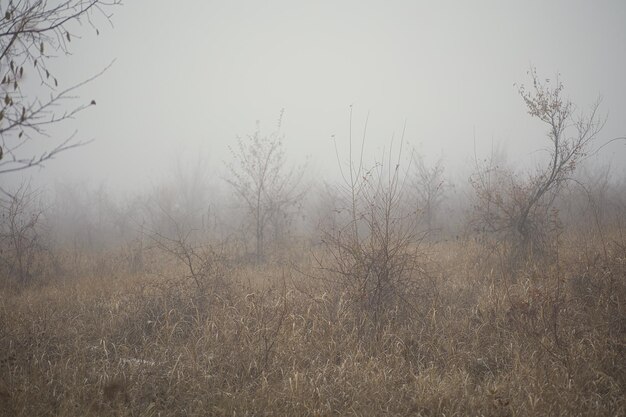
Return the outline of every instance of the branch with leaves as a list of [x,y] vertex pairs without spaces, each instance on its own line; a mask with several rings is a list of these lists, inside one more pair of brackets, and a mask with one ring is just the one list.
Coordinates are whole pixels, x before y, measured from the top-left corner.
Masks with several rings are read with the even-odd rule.
[[0,175],[39,166],[64,151],[86,144],[75,139],[76,133],[52,145],[44,145],[42,150],[34,153],[26,144],[36,139],[49,137],[47,130],[50,126],[72,118],[85,109],[96,104],[95,100],[74,106],[66,104],[77,99],[76,90],[101,75],[110,65],[94,76],[82,82],[63,88],[48,64],[59,55],[68,55],[70,42],[80,37],[72,31],[86,23],[99,34],[96,23],[103,21],[111,23],[110,7],[120,5],[122,0],[69,0],[54,2],[39,0],[11,1],[5,6],[0,6]]

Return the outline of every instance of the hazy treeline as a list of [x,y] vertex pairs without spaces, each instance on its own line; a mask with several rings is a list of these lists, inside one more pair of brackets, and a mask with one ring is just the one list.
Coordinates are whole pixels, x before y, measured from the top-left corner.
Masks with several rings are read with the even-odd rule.
[[[140,192],[124,196],[105,186],[84,182],[58,183],[45,189],[34,187],[27,183],[7,190],[13,197],[4,196],[2,200],[2,244],[4,277],[13,277],[17,270],[11,255],[21,251],[30,251],[21,268],[28,269],[27,275],[36,274],[35,262],[41,255],[52,256],[57,252],[91,255],[118,252],[126,259],[129,268],[136,270],[139,266],[136,262],[141,251],[154,246],[154,239],[176,239],[189,236],[197,242],[226,243],[237,252],[238,259],[252,261],[255,255],[255,216],[228,183],[228,169],[221,169],[219,176],[199,158],[196,163],[184,166],[180,164],[161,179]],[[442,159],[429,166],[419,154],[406,152],[399,164],[402,177],[402,194],[397,204],[403,213],[401,221],[415,224],[420,237],[432,241],[456,239],[481,239],[488,235],[487,230],[476,222],[476,206],[481,204],[470,181],[453,181],[448,175]],[[313,246],[320,243],[324,231],[342,224],[349,207],[342,178],[334,182],[322,182],[308,176],[305,167],[300,181],[294,186],[299,194],[293,205],[284,211],[269,213],[276,208],[270,204],[261,208],[268,212],[263,232],[264,255],[275,254],[295,243]],[[626,181],[613,173],[611,167],[588,163],[578,171],[566,190],[555,199],[553,207],[558,210],[559,220],[568,230],[592,236],[598,236],[619,230],[626,220]],[[503,168],[507,161],[492,161]]]

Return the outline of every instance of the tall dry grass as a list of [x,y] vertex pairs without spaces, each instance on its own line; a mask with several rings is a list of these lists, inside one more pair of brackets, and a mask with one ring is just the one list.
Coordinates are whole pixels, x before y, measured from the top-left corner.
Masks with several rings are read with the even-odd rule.
[[314,263],[299,255],[299,265],[270,264],[260,267],[230,265],[226,273],[231,284],[227,291],[201,289],[170,265],[160,273],[87,275],[19,289],[5,287],[0,295],[0,414],[10,416],[197,416],[307,415],[586,416],[625,415],[626,354],[625,343],[626,248],[614,242],[607,252],[580,249],[578,241],[563,242],[558,264],[527,265],[512,278],[498,269],[497,257],[486,258],[481,246],[460,240],[432,246],[433,277],[436,290],[414,301],[415,315],[399,317],[390,307],[381,329],[374,335],[360,331],[365,317],[352,307],[349,295],[333,291],[310,276],[319,276]]

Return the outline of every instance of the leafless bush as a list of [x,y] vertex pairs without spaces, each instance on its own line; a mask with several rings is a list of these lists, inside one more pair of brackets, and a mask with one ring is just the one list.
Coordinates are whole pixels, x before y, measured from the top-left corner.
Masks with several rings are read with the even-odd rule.
[[[369,170],[364,167],[362,155],[357,164],[350,156],[346,172],[342,172],[343,184],[338,187],[338,193],[341,197],[341,207],[335,207],[340,217],[331,227],[323,230],[324,255],[317,260],[321,269],[330,275],[328,281],[337,287],[340,293],[345,293],[349,301],[359,314],[364,314],[370,324],[378,327],[400,312],[412,314],[417,302],[427,289],[424,270],[419,262],[421,245],[424,235],[418,231],[416,212],[408,208],[404,197],[407,193],[406,174],[401,168],[402,146],[394,159],[390,151],[388,161],[377,163]],[[367,126],[366,122],[363,138],[363,148]]]
[[186,272],[183,278],[193,282],[200,295],[215,294],[220,294],[224,295],[228,293],[230,286],[227,276],[227,256],[223,246],[213,244],[194,238],[194,230],[186,230],[180,225],[172,220],[175,230],[173,235],[167,236],[158,232],[152,232],[148,235],[157,249],[173,258],[178,264],[183,266]]

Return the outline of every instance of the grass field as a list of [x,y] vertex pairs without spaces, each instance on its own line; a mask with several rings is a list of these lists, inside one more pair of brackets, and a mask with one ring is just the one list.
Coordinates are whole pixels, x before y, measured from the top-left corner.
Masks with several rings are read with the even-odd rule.
[[185,269],[154,254],[145,272],[131,274],[116,266],[113,256],[26,288],[5,287],[0,294],[0,414],[10,416],[205,416],[317,415],[488,416],[622,416],[626,414],[626,317],[624,303],[626,292],[626,249],[614,241],[605,253],[589,248],[589,242],[573,240],[563,244],[559,261],[528,265],[512,274],[503,274],[478,243],[459,241],[431,245],[428,250],[429,285],[412,299],[410,314],[391,307],[374,324],[345,287],[328,285],[328,270],[319,270],[306,250],[289,262],[270,261],[262,266],[226,264],[220,269],[221,285],[201,287],[185,276]]

